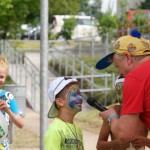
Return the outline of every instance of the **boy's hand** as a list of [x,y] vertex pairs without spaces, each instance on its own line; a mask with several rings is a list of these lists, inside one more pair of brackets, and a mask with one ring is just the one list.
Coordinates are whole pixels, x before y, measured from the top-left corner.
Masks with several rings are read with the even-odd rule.
[[137,149],[141,148],[142,147],[146,146],[147,141],[149,141],[149,139],[145,137],[141,136],[136,136],[131,142],[134,148],[135,147]]
[[0,110],[1,110],[7,113],[9,110],[9,109],[6,102],[2,100],[0,100]]
[[[114,141],[118,142],[117,143],[115,148],[118,149],[119,146],[121,150],[123,149],[124,150],[130,147],[130,143],[128,142],[124,142],[118,139]],[[118,146],[118,147],[117,148],[117,146]]]

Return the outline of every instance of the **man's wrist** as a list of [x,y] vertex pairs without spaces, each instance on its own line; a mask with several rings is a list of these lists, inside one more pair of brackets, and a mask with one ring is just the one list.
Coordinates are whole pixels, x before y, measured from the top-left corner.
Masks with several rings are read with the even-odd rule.
[[116,118],[119,119],[119,116],[116,114],[111,114],[108,118],[108,120],[109,124],[112,118]]

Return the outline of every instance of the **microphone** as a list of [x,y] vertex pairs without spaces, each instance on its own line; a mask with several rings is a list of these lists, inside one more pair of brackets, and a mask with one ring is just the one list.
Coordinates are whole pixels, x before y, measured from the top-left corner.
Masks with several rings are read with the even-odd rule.
[[102,111],[109,110],[100,103],[98,102],[93,98],[91,97],[86,100],[89,105],[93,107],[94,107],[100,111]]

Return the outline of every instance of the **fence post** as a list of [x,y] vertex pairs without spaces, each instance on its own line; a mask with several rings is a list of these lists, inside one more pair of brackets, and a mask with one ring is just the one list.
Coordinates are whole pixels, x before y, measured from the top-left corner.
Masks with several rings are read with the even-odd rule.
[[115,82],[116,78],[115,80],[116,76],[115,78],[115,73],[112,73],[112,88],[114,89]]
[[127,31],[128,36],[130,33],[130,28],[128,26]]
[[59,74],[61,74],[62,62],[62,53],[60,53],[59,56],[60,56],[59,59]]
[[79,41],[79,57],[81,57],[81,52],[82,48],[81,41]]
[[[81,73],[82,77],[84,74],[84,63],[85,62],[81,61]],[[81,78],[81,89],[83,89],[83,78]]]
[[[105,88],[107,89],[108,87],[108,78],[109,77],[105,76]],[[104,104],[106,107],[107,103],[107,90],[106,90],[105,91],[105,99]]]
[[72,74],[74,77],[75,73],[75,55],[73,55],[73,57],[72,64],[73,62],[72,66],[73,64],[72,68],[73,68]]
[[108,42],[109,44],[108,39],[108,33],[106,33],[105,45],[106,49],[106,56],[109,52],[108,47]]
[[68,55],[64,55],[66,56],[65,67],[65,75],[69,74],[68,73]]
[[91,50],[92,48],[92,57],[94,57],[94,53],[95,49],[94,44],[94,38],[92,37]]
[[[94,69],[95,68],[91,67],[91,89],[95,88],[93,87],[94,81],[93,75]],[[93,98],[93,92],[92,90],[91,95]]]

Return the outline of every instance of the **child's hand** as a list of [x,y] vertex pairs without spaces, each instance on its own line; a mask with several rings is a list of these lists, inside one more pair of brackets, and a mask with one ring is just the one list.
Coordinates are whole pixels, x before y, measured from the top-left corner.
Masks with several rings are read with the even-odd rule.
[[135,149],[140,149],[142,147],[146,146],[146,143],[149,143],[150,141],[148,138],[141,136],[136,136],[131,142],[133,147],[137,148]]
[[0,100],[0,110],[1,110],[7,113],[9,110],[9,109],[6,102],[2,100]]
[[[114,148],[118,149],[119,146],[121,150],[125,150],[130,147],[130,143],[128,142],[124,142],[118,139],[114,141],[116,141],[116,147]],[[117,148],[117,146],[118,146],[118,147]]]

